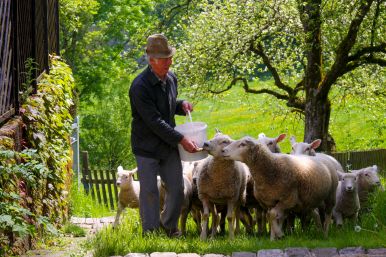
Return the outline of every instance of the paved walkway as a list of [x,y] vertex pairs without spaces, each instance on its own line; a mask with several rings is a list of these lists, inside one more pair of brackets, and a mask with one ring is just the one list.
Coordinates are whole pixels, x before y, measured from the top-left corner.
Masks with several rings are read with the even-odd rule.
[[[230,255],[214,254],[199,255],[195,253],[179,253],[179,254],[172,252],[156,252],[148,254],[138,253],[129,253],[124,256],[113,256],[116,257],[386,257],[386,248],[370,249],[365,249],[361,247],[349,247],[341,249],[333,248],[317,248],[313,249],[303,248],[289,248],[282,250],[277,249],[261,250],[254,252],[235,252]],[[72,217],[71,222],[91,231],[91,233],[94,233],[106,225],[112,224],[114,220],[114,217],[98,218],[82,218]]]

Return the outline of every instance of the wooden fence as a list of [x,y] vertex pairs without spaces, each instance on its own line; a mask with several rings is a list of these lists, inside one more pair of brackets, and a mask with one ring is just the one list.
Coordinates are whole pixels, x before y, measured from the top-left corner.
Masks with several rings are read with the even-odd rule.
[[117,208],[118,191],[116,184],[116,170],[94,169],[89,168],[88,156],[88,152],[82,152],[82,177],[81,181],[84,187],[86,192],[91,194],[93,200],[97,200],[101,205],[103,203],[105,206],[113,210]]
[[[117,208],[118,190],[116,184],[116,170],[94,169],[89,169],[88,156],[88,152],[82,152],[82,183],[87,193],[90,193],[93,199],[113,210]],[[377,150],[345,152],[339,152],[331,154],[333,156],[341,163],[344,168],[352,170],[366,167],[374,165],[377,165],[381,171],[383,176],[386,174],[386,149],[375,149]]]
[[[59,55],[59,5],[58,0],[0,0],[0,70],[0,124],[14,115],[18,112],[19,102],[18,93],[24,84],[36,86],[36,79],[44,72],[49,72],[49,54],[55,53]],[[30,58],[36,63],[36,67],[30,71],[32,82],[27,80],[27,74],[26,61]]]

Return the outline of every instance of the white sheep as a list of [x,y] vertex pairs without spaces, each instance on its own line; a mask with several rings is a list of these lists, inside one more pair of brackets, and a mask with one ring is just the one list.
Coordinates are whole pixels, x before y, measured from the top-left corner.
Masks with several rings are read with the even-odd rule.
[[[133,180],[133,176],[137,171],[137,167],[132,170],[124,170],[122,166],[117,167],[117,179],[116,184],[120,190],[118,194],[118,208],[113,226],[115,228],[119,223],[119,219],[122,212],[126,207],[135,209],[139,209],[139,201],[140,185],[139,181]],[[160,206],[162,209],[164,198],[161,191],[160,194]],[[161,181],[160,177],[157,177],[157,181],[159,192],[161,185]]]
[[133,181],[133,173],[137,172],[137,168],[130,170],[124,170],[122,166],[117,167],[117,179],[116,184],[120,189],[118,196],[118,208],[115,219],[113,227],[115,228],[119,223],[119,219],[122,212],[126,207],[133,208],[139,208],[139,198],[140,186],[139,181]]
[[[229,238],[234,239],[234,224],[236,217],[239,213],[239,206],[245,203],[246,185],[247,174],[245,167],[242,163],[224,159],[221,155],[222,149],[231,143],[232,139],[228,136],[219,132],[209,141],[205,141],[203,148],[211,155],[197,166],[198,172],[198,179],[197,181],[198,195],[203,205],[202,226],[200,238],[204,240],[207,238],[207,233],[209,214],[209,210],[213,214],[212,217],[212,236],[214,236],[216,226],[213,226],[213,224],[217,224],[217,216],[215,204],[223,205],[227,205],[227,217],[229,229]],[[237,233],[239,224],[236,220],[236,231]]]
[[[180,221],[179,219],[181,233],[184,235],[186,234],[186,223],[188,215],[191,210],[192,202],[192,197],[193,193],[192,188],[192,180],[191,173],[187,170],[183,173],[184,189],[184,197],[181,208],[180,217]],[[166,189],[163,183],[161,183],[160,194],[160,198],[164,198],[164,197],[166,193]],[[189,169],[190,169],[190,165],[186,165],[182,168]]]
[[292,148],[291,150],[291,154],[296,155],[303,155],[314,156],[321,159],[323,161],[332,168],[341,172],[344,172],[344,170],[339,162],[333,157],[329,155],[322,153],[316,153],[315,149],[317,149],[320,145],[322,140],[318,139],[317,139],[310,143],[300,142],[296,142],[295,136],[291,136],[290,140]]
[[282,224],[287,213],[292,210],[296,212],[311,212],[316,208],[324,206],[326,213],[326,217],[324,223],[324,230],[325,236],[327,236],[333,208],[335,204],[336,189],[338,182],[338,176],[335,172],[331,172],[325,164],[315,159],[308,156],[296,156],[271,152],[266,145],[250,137],[245,137],[241,139],[233,142],[223,149],[223,157],[229,159],[246,163],[250,170],[256,185],[254,191],[256,199],[269,210],[269,222],[271,226],[271,240],[282,237]]
[[335,222],[337,226],[343,226],[343,218],[352,218],[356,222],[358,217],[358,213],[360,208],[360,203],[358,193],[358,179],[357,181],[358,174],[354,173],[343,173],[339,172],[339,181],[336,193],[336,204],[333,210],[333,215]]
[[368,167],[357,170],[353,170],[350,172],[357,174],[358,174],[358,192],[360,203],[361,208],[362,210],[368,208],[368,198],[369,194],[379,187],[383,192],[384,190],[383,186],[381,183],[378,173],[378,169],[377,165],[373,165]]
[[259,141],[264,144],[274,153],[280,153],[281,151],[279,146],[278,143],[284,140],[286,136],[287,135],[283,133],[278,136],[274,138],[267,137],[264,133],[260,133],[258,136]]

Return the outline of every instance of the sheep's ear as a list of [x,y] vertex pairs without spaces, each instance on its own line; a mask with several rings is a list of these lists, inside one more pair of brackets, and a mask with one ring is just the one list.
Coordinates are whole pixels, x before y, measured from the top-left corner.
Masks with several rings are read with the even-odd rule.
[[217,128],[215,128],[215,132],[218,133],[223,133]]
[[314,149],[318,148],[320,146],[321,142],[321,140],[319,139],[314,140],[311,144],[311,148]]
[[277,143],[280,142],[285,139],[286,135],[284,132],[283,134],[281,134],[275,139]]
[[372,167],[375,172],[376,172],[380,171],[378,170],[378,166],[377,165],[373,165]]
[[258,136],[258,138],[263,138],[267,136],[263,133],[260,133]]
[[123,167],[120,165],[119,167],[118,165],[117,172],[122,172],[123,171]]
[[340,170],[336,170],[336,171],[338,175],[339,181],[341,181],[344,175],[344,173],[339,171]]
[[290,139],[290,141],[292,146],[296,144],[296,140],[295,136],[291,136]]
[[245,137],[243,141],[248,145],[254,145],[255,144],[255,140],[253,138],[249,137]]

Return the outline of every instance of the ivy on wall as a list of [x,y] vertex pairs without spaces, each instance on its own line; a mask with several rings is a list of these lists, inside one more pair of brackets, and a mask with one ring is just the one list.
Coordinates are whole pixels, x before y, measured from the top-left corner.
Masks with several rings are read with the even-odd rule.
[[44,74],[37,86],[37,93],[27,98],[20,110],[25,128],[24,134],[25,148],[22,152],[16,152],[12,150],[6,150],[5,146],[0,144],[0,255],[10,253],[14,254],[18,251],[15,238],[29,235],[34,237],[45,232],[55,232],[55,227],[59,226],[67,219],[68,211],[68,192],[70,188],[72,175],[71,166],[70,143],[71,124],[73,119],[69,111],[73,105],[73,98],[74,82],[71,69],[58,56],[52,56],[50,74]]

